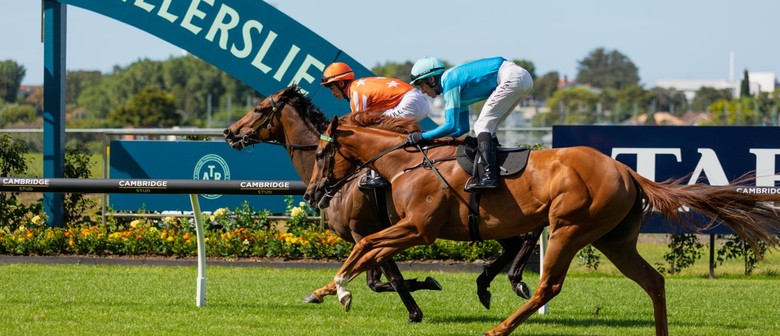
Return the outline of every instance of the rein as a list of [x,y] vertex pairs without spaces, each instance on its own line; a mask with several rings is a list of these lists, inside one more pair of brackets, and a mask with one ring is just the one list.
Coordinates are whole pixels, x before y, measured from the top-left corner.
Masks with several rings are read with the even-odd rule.
[[[355,163],[357,167],[351,172],[347,174],[342,178],[332,183],[330,181],[331,177],[327,177],[324,187],[325,191],[324,197],[328,197],[333,198],[334,194],[333,190],[337,190],[340,186],[356,177],[358,172],[375,161],[393,151],[406,147],[405,143],[386,149],[365,162],[366,163]],[[472,195],[471,201],[467,201],[458,192],[453,192],[457,199],[466,206],[469,212],[468,219],[469,235],[473,242],[481,242],[482,240],[479,234],[478,226],[479,222],[479,214],[478,207],[480,195]],[[454,160],[454,156],[431,161],[427,154],[428,149],[450,144],[441,144],[423,147],[416,143],[415,146],[423,156],[423,161],[416,165],[404,170],[404,172],[410,170],[420,167],[432,170],[443,185],[445,189],[453,190],[451,184],[446,180],[435,166],[435,163]],[[340,146],[338,142],[332,138],[321,134],[320,139],[332,143],[335,149],[330,159],[332,162],[337,152],[344,159],[353,163],[356,161],[346,157],[340,150]],[[332,168],[330,172],[332,175]]]
[[260,144],[265,144],[281,146],[287,149],[293,149],[309,151],[310,150],[315,150],[317,147],[317,145],[312,145],[290,144],[282,143],[275,140],[271,141],[267,141],[254,139],[247,139],[242,141],[245,146]]
[[332,161],[336,153],[346,160],[355,164],[356,168],[351,172],[347,174],[342,178],[334,182],[330,183],[330,177],[327,178],[324,188],[325,189],[325,193],[324,197],[333,197],[334,195],[333,190],[338,190],[339,187],[355,178],[361,170],[389,153],[399,149],[405,147],[405,143],[389,148],[381,152],[370,159],[363,163],[348,158],[341,152],[339,143],[332,138],[321,134],[320,139],[334,144],[335,150],[331,158]]

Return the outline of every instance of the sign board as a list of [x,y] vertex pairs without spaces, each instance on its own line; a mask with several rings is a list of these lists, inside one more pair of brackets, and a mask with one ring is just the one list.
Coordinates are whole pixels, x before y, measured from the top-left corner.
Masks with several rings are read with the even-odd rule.
[[[220,141],[111,141],[110,146],[110,162],[109,179],[181,179],[204,180],[258,180],[301,181],[283,148],[270,145],[259,145],[239,151],[233,149]],[[152,211],[188,211],[192,209],[189,198],[182,195],[150,194],[141,195],[133,194],[109,194],[109,206],[115,210],[136,211],[142,209]],[[198,198],[203,211],[211,211],[225,207],[233,210],[245,201],[257,212],[266,209],[274,213],[284,213],[286,209],[285,196],[277,195],[235,195],[201,194]],[[284,156],[285,160],[268,160],[268,156]],[[296,203],[301,200],[300,196],[295,196]]]
[[[661,181],[686,177],[687,184],[702,183],[713,185],[724,185],[746,174],[756,172],[755,186],[775,186],[780,178],[777,174],[778,160],[780,153],[780,131],[774,127],[736,127],[662,126],[553,126],[553,147],[567,147],[581,145],[593,147],[627,165],[643,176],[654,181]],[[654,233],[676,232],[676,226],[668,226],[659,219],[654,217],[643,228],[643,232]],[[725,226],[720,225],[709,233],[731,233]]]
[[329,115],[340,115],[350,111],[346,101],[340,101],[331,95],[329,90],[319,85],[323,70],[329,64],[336,61],[348,63],[358,77],[373,76],[372,72],[323,38],[264,1],[255,0],[109,0],[58,0],[62,3],[80,7],[106,16],[138,28],[181,48],[226,72],[266,96],[278,91],[292,84],[297,84],[308,93],[314,104]]

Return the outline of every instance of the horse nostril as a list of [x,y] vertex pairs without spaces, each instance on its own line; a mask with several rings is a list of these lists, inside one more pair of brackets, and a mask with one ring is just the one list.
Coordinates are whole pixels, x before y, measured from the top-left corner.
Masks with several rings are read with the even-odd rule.
[[224,137],[227,137],[231,136],[232,132],[231,133],[230,129],[225,129],[223,132]]
[[303,196],[304,200],[306,201],[310,201],[311,198],[309,194],[307,193],[306,192]]

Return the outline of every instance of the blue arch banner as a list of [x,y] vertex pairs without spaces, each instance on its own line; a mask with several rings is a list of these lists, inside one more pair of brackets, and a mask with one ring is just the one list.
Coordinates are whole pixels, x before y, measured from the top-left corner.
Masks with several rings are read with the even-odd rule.
[[322,73],[327,65],[335,61],[344,62],[352,66],[357,77],[373,76],[372,72],[326,40],[264,1],[256,0],[87,0],[58,0],[62,3],[75,6],[107,16],[150,33],[199,57],[267,96],[292,84],[297,84],[308,93],[314,104],[330,115],[341,115],[349,112],[348,104],[333,97],[328,90],[319,84]]
[[[43,0],[44,12],[44,56],[45,60],[44,101],[44,177],[64,178],[64,137],[65,111],[64,96],[67,5],[79,7],[111,18],[135,27],[185,50],[222,70],[266,96],[293,84],[299,85],[319,108],[329,115],[343,115],[350,111],[347,101],[335,99],[328,89],[318,84],[326,65],[336,61],[350,64],[357,77],[374,76],[372,72],[326,40],[264,1],[258,0]],[[44,193],[44,206],[54,224],[62,220],[63,199],[61,194]],[[264,159],[274,162],[290,162],[285,152],[265,152]],[[289,172],[277,168],[263,176],[269,179],[286,179]],[[427,117],[421,124],[430,129],[436,125]],[[140,178],[131,175],[127,178]],[[218,179],[227,179],[226,175]]]

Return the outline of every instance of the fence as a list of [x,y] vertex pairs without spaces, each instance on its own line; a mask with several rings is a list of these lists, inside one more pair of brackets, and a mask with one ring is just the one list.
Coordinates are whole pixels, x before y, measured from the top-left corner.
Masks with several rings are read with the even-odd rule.
[[[66,145],[79,144],[88,150],[93,157],[96,168],[92,170],[90,178],[109,178],[109,166],[108,147],[110,142],[114,140],[159,140],[182,141],[188,140],[199,141],[223,141],[221,128],[198,129],[194,128],[171,129],[66,129]],[[26,148],[29,159],[27,172],[17,177],[27,177],[34,178],[43,177],[42,155],[43,151],[43,129],[0,129],[0,136],[7,134],[22,141]],[[524,144],[542,144],[547,147],[551,147],[552,141],[552,127],[512,127],[499,129],[499,137],[505,145],[510,146]],[[107,196],[103,195],[101,201],[102,214],[106,214]],[[286,216],[276,216],[271,219],[286,219]],[[146,214],[142,216],[155,216],[155,214]],[[32,197],[38,197],[34,193]]]
[[[128,140],[162,140],[179,141],[184,140],[215,141],[222,141],[222,129],[212,128],[205,129],[189,128],[173,129],[66,129],[66,144],[77,143],[84,145],[91,153],[102,156],[102,167],[107,167],[106,149],[110,141],[123,139]],[[500,140],[508,146],[520,144],[541,144],[551,148],[552,142],[552,127],[506,127],[498,130]],[[29,154],[43,153],[43,129],[0,129],[0,136],[7,134],[19,139],[26,145]],[[32,167],[26,177],[42,177],[42,167]],[[107,170],[103,170],[100,175],[90,176],[94,178],[106,178]]]
[[196,224],[196,234],[198,257],[198,273],[196,281],[196,303],[198,307],[205,305],[206,286],[205,267],[206,252],[204,226],[197,194],[204,193],[235,194],[256,194],[265,195],[280,194],[284,195],[303,194],[305,190],[304,182],[297,181],[259,181],[237,180],[213,181],[149,179],[124,180],[120,179],[88,179],[0,177],[0,191],[27,192],[67,192],[90,193],[127,193],[150,194],[156,193],[179,194],[189,194],[193,212],[193,218]]

